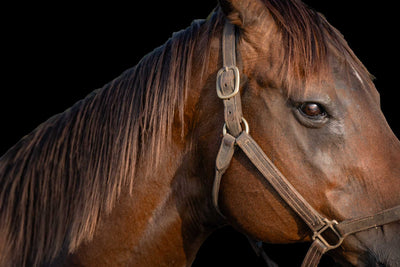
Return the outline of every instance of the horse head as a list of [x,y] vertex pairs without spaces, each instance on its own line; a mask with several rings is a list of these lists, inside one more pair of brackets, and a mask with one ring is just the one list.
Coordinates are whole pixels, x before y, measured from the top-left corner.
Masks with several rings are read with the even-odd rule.
[[[221,0],[220,6],[229,23],[236,25],[238,65],[241,77],[246,77],[240,84],[242,128],[249,127],[252,136],[273,163],[307,202],[324,217],[338,222],[360,217],[369,216],[400,204],[400,143],[389,127],[380,108],[379,94],[372,82],[370,74],[352,52],[339,32],[328,23],[325,18],[297,1],[235,1]],[[245,154],[238,148],[222,179],[219,192],[218,206],[224,217],[238,229],[259,240],[275,243],[286,243],[311,240],[310,228],[303,221],[262,176]],[[344,240],[340,247],[331,252],[341,261],[360,266],[377,263],[392,266],[399,264],[400,240],[399,236],[400,226],[397,221],[353,234]],[[212,114],[222,114],[206,117],[216,128],[213,135],[220,137],[224,120],[222,107],[218,110],[208,108]],[[215,141],[201,140],[205,155],[215,155]],[[201,110],[206,110],[210,102],[202,102]],[[209,132],[199,136],[211,136]],[[211,101],[212,96],[207,96],[207,101]],[[235,138],[239,134],[231,133]]]

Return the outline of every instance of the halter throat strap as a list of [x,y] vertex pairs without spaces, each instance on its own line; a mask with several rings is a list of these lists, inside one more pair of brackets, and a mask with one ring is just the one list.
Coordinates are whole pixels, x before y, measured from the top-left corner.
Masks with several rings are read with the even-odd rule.
[[[222,40],[222,50],[223,66],[217,74],[216,85],[217,94],[224,104],[224,115],[225,123],[223,127],[223,136],[216,160],[216,168],[212,194],[213,203],[217,211],[225,218],[224,214],[220,211],[218,201],[221,179],[228,168],[235,151],[235,147],[239,147],[262,175],[281,197],[308,226],[313,233],[312,237],[313,242],[301,266],[317,266],[323,254],[332,249],[339,247],[342,243],[345,237],[351,234],[400,220],[400,205],[380,212],[374,215],[344,221],[339,223],[335,220],[330,220],[324,217],[307,202],[272,162],[256,142],[249,134],[249,127],[247,121],[243,118],[240,94],[240,72],[236,65],[236,41],[235,26],[227,21],[224,26]],[[273,266],[274,264],[264,253],[263,257],[265,258],[268,266]],[[330,232],[330,239],[325,237],[325,232]],[[252,244],[254,248],[259,246]]]

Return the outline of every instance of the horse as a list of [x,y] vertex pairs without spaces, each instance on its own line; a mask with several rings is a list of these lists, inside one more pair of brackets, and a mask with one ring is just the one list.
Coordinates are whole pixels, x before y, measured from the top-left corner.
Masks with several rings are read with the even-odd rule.
[[272,0],[220,0],[218,6],[207,19],[194,21],[190,27],[175,34],[163,45],[144,57],[137,65],[68,109],[44,122],[4,154],[0,160],[0,266],[127,266],[190,266],[203,242],[216,229],[228,224],[255,240],[272,243],[314,242],[303,266],[315,266],[320,256],[327,251],[341,265],[371,266],[400,266],[399,207],[400,143],[386,122],[379,105],[379,96],[369,73],[351,50],[339,32],[328,23],[324,17],[297,0],[276,1]]

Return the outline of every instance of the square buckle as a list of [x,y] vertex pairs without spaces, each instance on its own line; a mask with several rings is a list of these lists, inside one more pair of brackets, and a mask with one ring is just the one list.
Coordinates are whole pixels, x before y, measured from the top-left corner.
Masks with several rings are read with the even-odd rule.
[[[335,220],[331,220],[331,221],[325,218],[324,220],[325,226],[324,226],[313,234],[312,239],[314,240],[319,239],[326,247],[326,251],[339,247],[342,243],[344,239],[334,226],[338,224],[339,223]],[[331,230],[331,231],[337,239],[337,242],[333,244],[329,243],[322,235],[326,230]]]
[[[240,81],[240,76],[238,68],[235,66],[225,66],[218,71],[217,75],[216,84],[216,88],[217,94],[219,98],[224,100],[227,99],[234,97],[239,91]],[[225,95],[221,87],[222,80],[223,74],[229,72],[227,71],[232,70],[234,74],[234,88],[233,92]],[[224,80],[223,85],[223,86],[227,86],[227,82],[225,81]]]

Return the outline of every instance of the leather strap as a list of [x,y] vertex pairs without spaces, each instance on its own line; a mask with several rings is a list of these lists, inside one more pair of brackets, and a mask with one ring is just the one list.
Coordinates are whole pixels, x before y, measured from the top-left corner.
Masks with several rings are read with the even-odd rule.
[[323,255],[327,250],[326,246],[318,239],[317,238],[311,245],[302,263],[301,267],[315,267],[319,265],[320,260]]
[[236,140],[237,144],[242,150],[253,164],[283,199],[306,223],[314,232],[322,228],[325,224],[323,218],[298,192],[289,182],[270,160],[267,156],[250,135],[243,131]]
[[225,134],[221,143],[219,151],[217,155],[215,176],[213,186],[212,193],[212,197],[214,206],[218,212],[222,217],[225,217],[221,212],[219,208],[218,202],[220,185],[222,177],[225,172],[229,166],[234,153],[235,142],[235,138],[231,135],[227,133]]
[[220,98],[223,99],[224,109],[224,115],[226,127],[233,136],[237,136],[242,130],[241,124],[242,118],[242,108],[239,90],[240,80],[239,71],[236,65],[236,37],[234,24],[226,23],[223,30],[222,43],[222,54],[223,66],[217,74],[217,93]]
[[399,220],[400,216],[400,205],[398,206],[384,210],[373,215],[363,217],[354,219],[347,220],[340,223],[336,227],[339,233],[344,237],[355,233],[373,228],[394,222]]

